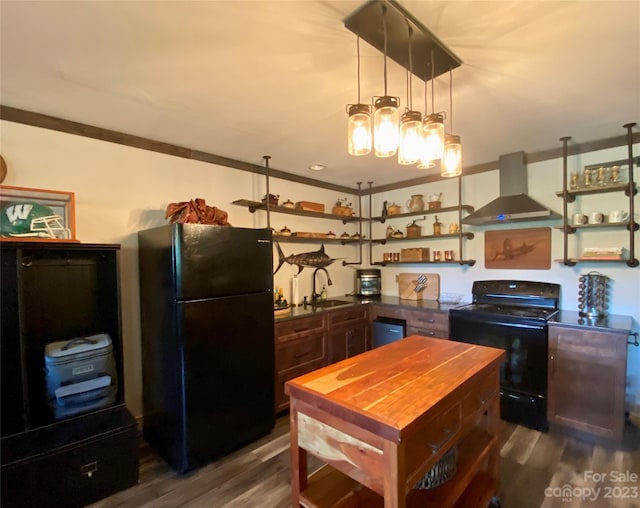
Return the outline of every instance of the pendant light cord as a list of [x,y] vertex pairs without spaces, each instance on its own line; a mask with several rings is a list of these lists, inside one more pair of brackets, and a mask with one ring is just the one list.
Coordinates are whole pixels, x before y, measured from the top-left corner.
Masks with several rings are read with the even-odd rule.
[[386,5],[382,4],[383,27],[384,43],[384,95],[387,96],[387,36],[386,13],[387,9]]
[[454,132],[453,127],[453,121],[452,100],[452,70],[450,66],[449,73],[449,85],[450,105],[450,124],[451,134],[455,133]]
[[408,104],[409,110],[412,110],[412,77],[413,73],[412,56],[412,38],[413,30],[409,23],[407,19],[409,39],[408,47],[409,47],[409,68],[408,91]]
[[360,77],[360,38],[358,35],[357,40],[357,81],[358,93],[357,104],[361,104],[361,97],[360,92],[361,88]]
[[424,82],[424,103],[425,113],[425,117],[428,116],[428,82],[426,79]]
[[435,113],[434,92],[435,85],[434,81],[435,77],[434,53],[433,49],[432,48],[431,51],[431,95],[432,109],[432,113]]

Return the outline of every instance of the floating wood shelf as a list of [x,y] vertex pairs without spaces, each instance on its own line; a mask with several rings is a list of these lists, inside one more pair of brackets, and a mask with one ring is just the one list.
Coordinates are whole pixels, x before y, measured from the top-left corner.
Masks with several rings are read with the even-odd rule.
[[388,262],[390,261],[377,262],[371,263],[374,265],[384,266],[399,265],[458,265],[466,265],[473,266],[477,260],[453,260],[451,261],[424,261]]
[[389,215],[384,216],[372,217],[372,221],[375,221],[383,223],[387,220],[392,219],[411,217],[421,215],[438,214],[450,212],[457,212],[461,210],[470,213],[474,212],[474,207],[469,205],[461,205],[460,207],[456,206],[447,207],[443,207],[436,209],[425,209],[421,211]]
[[390,237],[386,238],[372,239],[372,243],[385,244],[388,242],[417,241],[416,240],[426,239],[430,240],[444,238],[442,239],[451,238],[457,238],[461,237],[469,239],[474,239],[474,234],[470,232],[464,232],[462,233],[449,234],[433,235],[425,235],[417,237],[408,237],[396,238]]
[[[344,223],[355,222],[362,220],[360,217],[354,216],[349,216],[327,213],[302,210],[280,206],[269,206],[268,211],[273,212],[293,215],[327,219],[338,220]],[[252,214],[257,210],[262,210],[267,211],[267,207],[265,203],[243,199],[232,201],[232,204],[240,206],[247,207]]]

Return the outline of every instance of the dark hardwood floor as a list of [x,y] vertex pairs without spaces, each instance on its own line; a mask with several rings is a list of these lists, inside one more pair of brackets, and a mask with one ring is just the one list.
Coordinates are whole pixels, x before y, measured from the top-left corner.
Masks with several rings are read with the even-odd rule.
[[[621,446],[595,444],[555,432],[543,433],[504,421],[501,430],[501,476],[500,499],[502,508],[640,508],[640,415],[634,415],[628,422],[625,440]],[[278,418],[274,431],[269,435],[217,461],[184,476],[173,473],[145,442],[140,443],[140,481],[138,485],[91,505],[91,508],[139,507],[168,508],[178,507],[227,508],[282,508],[290,506],[289,467],[289,430],[288,415]],[[309,463],[309,470],[319,467],[320,463],[312,458]]]

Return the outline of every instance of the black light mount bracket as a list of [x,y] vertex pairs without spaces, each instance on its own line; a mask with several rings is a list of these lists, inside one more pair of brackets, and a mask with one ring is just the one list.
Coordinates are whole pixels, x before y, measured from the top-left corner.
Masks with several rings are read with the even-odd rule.
[[[395,0],[370,0],[344,19],[345,27],[384,54],[384,26],[386,22],[387,38],[387,56],[409,71],[409,25],[413,31],[411,38],[412,73],[425,82],[462,65],[462,61],[428,29],[418,20]],[[387,7],[383,20],[383,5]],[[434,67],[433,72],[431,59],[432,51]]]

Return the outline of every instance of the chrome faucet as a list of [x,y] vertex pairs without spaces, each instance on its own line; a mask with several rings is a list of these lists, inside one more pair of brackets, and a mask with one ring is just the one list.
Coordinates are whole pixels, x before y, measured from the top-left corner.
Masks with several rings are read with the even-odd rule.
[[330,287],[332,285],[332,281],[327,270],[323,267],[319,267],[314,270],[312,278],[313,279],[312,288],[312,303],[318,300],[318,299],[320,295],[316,291],[316,278],[317,272],[321,270],[324,271],[327,277],[327,283]]

